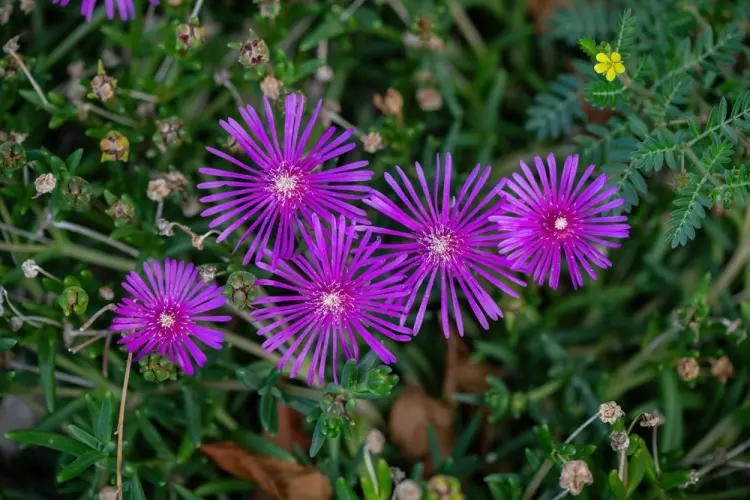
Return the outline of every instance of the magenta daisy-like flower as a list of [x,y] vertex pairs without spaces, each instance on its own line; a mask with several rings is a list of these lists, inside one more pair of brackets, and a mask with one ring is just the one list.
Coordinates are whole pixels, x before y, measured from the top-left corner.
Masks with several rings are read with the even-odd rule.
[[354,130],[349,130],[334,138],[336,127],[328,128],[308,153],[304,152],[322,103],[318,103],[310,119],[300,135],[304,106],[304,98],[291,93],[286,99],[283,143],[280,147],[272,110],[268,100],[264,99],[269,137],[259,116],[251,106],[238,110],[249,129],[249,133],[234,118],[219,123],[244,149],[250,161],[245,163],[214,148],[205,148],[211,153],[239,168],[239,171],[202,167],[199,172],[222,179],[199,184],[197,188],[210,189],[226,187],[231,189],[201,198],[202,203],[221,202],[201,213],[205,217],[221,214],[208,224],[212,228],[233,221],[216,239],[219,243],[241,226],[243,233],[235,249],[252,237],[250,246],[242,262],[246,264],[255,256],[258,262],[270,246],[273,264],[280,258],[289,259],[293,254],[295,243],[295,229],[301,227],[303,220],[310,224],[314,213],[327,220],[333,216],[343,215],[354,221],[366,223],[365,212],[350,203],[361,199],[369,193],[369,187],[357,183],[369,181],[374,173],[364,169],[368,161],[358,161],[326,170],[318,169],[324,162],[338,157],[356,147],[353,142],[347,142]]
[[287,291],[287,295],[260,297],[254,304],[268,306],[251,312],[251,317],[257,321],[271,320],[257,332],[270,338],[262,344],[268,353],[286,344],[292,343],[280,360],[280,369],[296,354],[291,376],[297,374],[309,352],[313,352],[308,375],[308,384],[312,384],[317,371],[317,381],[323,383],[327,359],[330,351],[334,379],[337,380],[339,354],[342,350],[346,360],[359,357],[358,339],[363,340],[387,364],[396,361],[395,356],[382,345],[376,336],[382,336],[398,341],[408,341],[410,330],[395,323],[404,311],[402,307],[388,303],[388,299],[402,296],[407,293],[402,284],[404,275],[392,272],[402,264],[404,257],[393,259],[372,256],[380,244],[379,238],[373,241],[368,232],[355,244],[358,234],[342,215],[338,220],[332,218],[330,228],[323,228],[317,216],[312,215],[312,236],[301,226],[301,234],[307,248],[307,257],[297,253],[290,261],[282,260],[274,269],[264,263],[258,264],[262,268],[275,273],[274,278],[257,280],[257,285],[275,287]]
[[[496,301],[485,288],[483,281],[514,297],[519,296],[506,282],[524,286],[525,282],[509,273],[509,261],[493,252],[500,238],[493,224],[487,217],[501,213],[500,185],[483,197],[479,196],[490,175],[491,167],[482,168],[479,164],[473,169],[456,198],[451,198],[451,157],[448,153],[445,158],[445,170],[441,189],[440,158],[438,154],[434,185],[431,193],[421,165],[416,162],[416,172],[420,186],[416,189],[400,167],[395,167],[402,184],[386,172],[385,179],[394,192],[387,195],[376,191],[364,202],[400,224],[398,229],[371,227],[360,227],[376,233],[403,238],[407,242],[383,244],[381,248],[406,257],[399,270],[407,275],[406,285],[412,293],[396,302],[406,301],[405,310],[410,311],[420,293],[421,299],[413,330],[417,334],[422,324],[433,286],[437,283],[440,289],[442,327],[445,337],[449,336],[449,309],[452,309],[459,334],[463,336],[463,324],[459,303],[459,292],[465,296],[472,311],[483,328],[489,329],[488,317],[494,320],[503,315]],[[422,192],[422,199],[416,192],[420,187]],[[407,320],[405,314],[401,319],[401,325]]]
[[[112,20],[115,15],[116,8],[120,18],[124,21],[135,18],[135,10],[133,0],[104,0],[107,17]],[[86,20],[90,22],[98,0],[82,0],[81,5],[81,14],[85,16]],[[52,0],[52,3],[56,5],[67,6],[71,0]],[[160,0],[150,0],[153,5],[158,5]]]
[[231,320],[230,316],[205,314],[223,305],[226,299],[222,296],[220,287],[206,284],[198,278],[198,270],[193,264],[166,259],[163,266],[157,261],[142,264],[147,281],[132,270],[121,285],[132,297],[125,297],[115,310],[116,316],[110,329],[125,332],[120,342],[130,353],[137,353],[136,360],[154,351],[176,363],[190,376],[194,373],[191,358],[202,368],[207,358],[195,342],[194,337],[213,349],[220,349],[224,334],[196,323],[205,321],[224,322]]
[[617,186],[605,187],[608,177],[603,173],[586,187],[586,183],[596,166],[590,164],[576,184],[578,155],[566,157],[561,178],[558,185],[555,157],[551,154],[547,157],[548,169],[540,157],[535,157],[535,163],[541,186],[528,166],[522,161],[521,166],[524,176],[515,173],[506,185],[510,190],[503,193],[507,210],[505,214],[492,217],[502,235],[502,241],[499,245],[500,253],[506,254],[513,263],[514,269],[522,269],[541,285],[549,275],[548,285],[555,290],[559,281],[563,252],[574,288],[584,285],[579,265],[595,280],[596,275],[592,265],[602,268],[609,268],[612,264],[596,246],[617,247],[621,245],[604,238],[628,238],[630,225],[621,223],[628,219],[622,215],[603,215],[607,212],[624,204],[624,199],[615,197]]

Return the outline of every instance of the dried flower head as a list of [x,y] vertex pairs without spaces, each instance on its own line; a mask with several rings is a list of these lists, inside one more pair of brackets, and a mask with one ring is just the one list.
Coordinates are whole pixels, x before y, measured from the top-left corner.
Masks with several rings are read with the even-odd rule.
[[610,442],[611,446],[614,451],[625,451],[628,449],[630,442],[628,433],[624,431],[615,431],[610,434]]
[[34,182],[37,196],[52,192],[55,188],[57,182],[54,174],[50,173],[45,173],[37,177]]
[[135,360],[156,351],[162,356],[168,356],[170,361],[179,365],[186,374],[192,375],[194,370],[191,358],[202,368],[207,358],[194,341],[196,338],[212,349],[220,349],[224,334],[197,323],[206,321],[223,322],[232,320],[230,316],[205,314],[222,306],[226,300],[221,293],[221,288],[214,285],[207,285],[198,279],[198,271],[193,264],[166,259],[162,265],[156,261],[144,263],[143,268],[147,281],[134,271],[129,272],[122,286],[133,298],[125,297],[115,310],[116,316],[110,329],[125,332],[120,342],[130,353],[137,353]]
[[689,474],[689,478],[687,482],[680,484],[679,488],[683,489],[687,489],[690,486],[697,484],[700,478],[700,475],[698,471],[694,469],[692,469]]
[[560,487],[568,491],[572,496],[576,496],[580,494],[586,486],[593,484],[593,476],[586,462],[582,460],[572,460],[563,464],[559,482]]
[[188,179],[180,172],[176,170],[172,170],[167,173],[164,177],[170,190],[176,192],[180,193],[184,192],[189,183]]
[[207,283],[213,280],[215,277],[217,270],[216,266],[210,265],[203,265],[198,267],[200,279],[204,282]]
[[[398,224],[387,228],[364,226],[358,228],[376,234],[399,235],[405,242],[383,245],[385,250],[406,258],[402,269],[407,275],[406,287],[412,291],[408,296],[394,301],[410,310],[419,302],[413,331],[416,335],[422,325],[433,286],[439,286],[440,294],[442,332],[447,338],[451,332],[449,313],[451,308],[458,333],[463,337],[464,329],[458,293],[467,296],[471,310],[483,329],[489,329],[488,319],[497,320],[502,314],[497,300],[486,291],[488,284],[513,297],[519,296],[509,285],[509,281],[523,287],[525,282],[509,272],[510,261],[485,249],[494,246],[502,237],[492,230],[491,216],[501,213],[504,207],[498,194],[501,186],[497,186],[484,196],[478,196],[489,179],[491,168],[476,165],[460,189],[456,199],[451,199],[452,163],[450,154],[445,154],[444,170],[441,174],[441,157],[437,155],[434,186],[430,190],[423,167],[416,162],[416,175],[422,194],[420,198],[411,179],[400,167],[396,166],[400,183],[389,173],[385,173],[385,180],[391,189],[386,194],[374,190],[364,202]],[[408,318],[405,314],[401,319],[402,326]]]
[[406,479],[398,484],[395,490],[395,496],[396,500],[421,500],[423,493],[422,489],[418,483],[410,479]]
[[114,100],[118,89],[116,79],[107,75],[103,62],[99,59],[97,75],[92,79],[90,83],[92,91],[88,95],[89,98],[101,100],[99,101],[106,103]]
[[325,64],[317,69],[315,73],[315,76],[318,81],[325,83],[330,82],[334,76],[334,72],[330,65]]
[[39,268],[34,259],[28,259],[22,263],[22,271],[25,277],[31,279],[36,278],[39,273]]
[[640,415],[640,427],[656,427],[663,424],[665,420],[664,416],[659,413],[657,410],[652,413],[647,412]]
[[260,86],[262,92],[265,97],[272,100],[277,100],[280,96],[283,85],[282,81],[277,79],[272,75],[268,75],[261,81]]
[[506,255],[513,263],[513,267],[533,275],[533,279],[542,286],[548,275],[548,286],[557,289],[564,255],[574,288],[583,285],[583,278],[579,265],[595,280],[596,275],[592,266],[608,269],[612,264],[597,246],[616,247],[621,246],[605,238],[626,238],[629,234],[629,225],[621,223],[628,219],[623,215],[602,215],[626,202],[623,198],[615,198],[617,186],[606,187],[608,179],[606,174],[600,174],[589,186],[585,185],[596,166],[590,165],[579,180],[575,182],[578,166],[578,155],[566,158],[559,184],[557,178],[558,173],[554,154],[547,156],[547,168],[540,157],[535,157],[535,164],[542,188],[526,163],[520,162],[524,176],[514,172],[511,179],[504,180],[505,214],[492,217],[501,233],[500,253]]
[[251,68],[267,62],[269,58],[269,50],[267,45],[263,39],[250,39],[243,44],[240,50],[240,55],[238,61],[243,66],[247,68]]
[[0,130],[0,142],[9,142],[19,144],[23,144],[28,135],[24,133],[13,130],[7,132]]
[[27,161],[26,153],[24,147],[16,142],[6,141],[4,142],[0,142],[0,170],[7,172],[12,172],[25,166]]
[[698,361],[694,358],[690,357],[686,357],[680,359],[677,364],[677,371],[679,376],[685,381],[691,381],[695,379],[699,376],[700,371],[700,367]]
[[269,19],[275,19],[278,15],[280,11],[280,0],[254,0],[255,3],[260,5],[260,10],[259,10],[261,17]]
[[12,316],[9,321],[9,325],[12,331],[16,332],[21,329],[24,323],[23,319],[17,316]]
[[[136,18],[134,0],[104,0],[105,9],[108,18],[113,20],[116,10],[122,20],[125,21]],[[81,5],[81,14],[85,16],[87,22],[91,21],[98,0],[82,0]],[[52,3],[56,5],[67,6],[71,0],[52,0]],[[159,0],[150,0],[151,4],[155,5],[159,5]]]
[[111,287],[106,286],[102,286],[104,287],[99,288],[98,293],[101,298],[106,301],[110,301],[114,299],[114,292]]
[[[240,108],[240,112],[249,131],[233,119],[220,122],[223,128],[239,142],[251,161],[247,164],[215,148],[206,148],[210,153],[238,167],[234,170],[221,170],[213,168],[201,168],[200,173],[217,178],[198,185],[198,189],[230,188],[201,198],[202,203],[221,202],[201,213],[205,217],[221,214],[208,225],[212,228],[229,221],[233,221],[216,240],[221,242],[242,225],[248,224],[235,249],[247,241],[251,243],[243,261],[246,265],[254,257],[259,261],[264,255],[264,250],[271,250],[272,261],[292,256],[295,245],[295,230],[305,223],[311,224],[313,213],[343,215],[358,222],[366,223],[365,212],[351,203],[365,197],[369,192],[369,187],[359,184],[372,178],[372,172],[365,169],[367,161],[360,161],[328,169],[319,169],[325,162],[336,158],[353,149],[356,144],[348,141],[354,130],[349,130],[335,138],[335,128],[329,128],[307,153],[305,149],[321,106],[320,101],[303,130],[304,97],[291,93],[285,100],[285,106],[283,142],[276,137],[276,126],[270,101],[264,100],[267,122],[273,138],[269,138],[263,122],[253,107]],[[282,143],[282,148],[272,148],[271,143]]]
[[160,178],[161,179],[150,180],[147,189],[147,196],[150,200],[155,201],[161,201],[168,196],[171,192],[168,182],[164,179]]
[[198,214],[203,208],[198,198],[194,196],[189,196],[184,200],[182,208],[183,214],[186,217],[192,217]]
[[443,101],[442,94],[436,89],[428,87],[424,87],[419,89],[416,94],[418,104],[421,110],[428,112],[441,110],[443,106]]
[[370,132],[362,138],[363,146],[364,150],[369,153],[376,153],[384,147],[383,142],[381,135],[377,132]]
[[197,19],[194,19],[195,22],[189,22],[178,25],[176,32],[176,49],[182,51],[188,51],[200,47],[205,43],[206,37],[204,28],[197,24]]
[[386,440],[384,434],[380,430],[373,428],[368,431],[365,441],[368,451],[374,454],[378,454],[382,453]]
[[23,12],[28,15],[29,14],[35,10],[36,6],[36,0],[20,0],[20,7]]
[[101,161],[118,161],[127,162],[128,160],[130,146],[128,138],[116,130],[113,130],[106,134],[100,141],[100,148],[102,152]]
[[156,131],[152,137],[153,142],[163,154],[169,149],[178,146],[189,139],[189,135],[181,119],[177,116],[173,116],[168,119],[157,121],[156,126]]
[[601,404],[599,408],[599,416],[602,422],[609,424],[613,424],[615,422],[619,419],[625,416],[625,413],[617,403],[613,401]]
[[734,367],[730,359],[725,355],[716,360],[712,361],[711,372],[713,376],[723,384],[725,384],[729,378],[733,376],[734,372]]
[[308,385],[314,381],[323,382],[329,359],[332,367],[334,381],[338,380],[339,353],[343,351],[345,359],[359,359],[359,337],[387,365],[397,360],[374,335],[378,334],[396,341],[407,341],[409,330],[393,322],[403,314],[403,307],[391,303],[392,299],[404,296],[407,292],[402,283],[404,276],[396,271],[403,262],[403,256],[393,260],[372,256],[380,244],[379,240],[371,241],[371,234],[359,235],[344,216],[331,220],[330,225],[324,229],[317,215],[312,215],[310,232],[302,225],[299,229],[308,250],[308,255],[297,255],[289,261],[282,260],[274,267],[261,262],[256,264],[262,269],[274,273],[274,278],[257,280],[257,286],[279,287],[285,291],[285,295],[271,295],[257,299],[252,306],[266,306],[252,311],[250,315],[254,321],[274,320],[269,324],[259,329],[258,334],[269,338],[262,344],[266,352],[271,352],[292,341],[279,363],[280,369],[296,355],[291,372],[292,378],[298,372],[309,352],[314,348],[308,372]]
[[[0,25],[4,25],[8,23],[12,14],[13,10],[13,5],[12,0],[1,0],[0,9]],[[0,72],[2,71],[2,67],[0,67]],[[1,72],[0,76],[2,76]]]
[[445,43],[442,38],[435,34],[432,34],[428,39],[425,45],[426,45],[427,49],[433,52],[439,53],[444,51],[445,47]]
[[384,114],[388,116],[400,116],[402,112],[404,102],[403,97],[399,91],[393,88],[388,88],[384,97],[379,94],[375,94],[373,97],[373,104]]

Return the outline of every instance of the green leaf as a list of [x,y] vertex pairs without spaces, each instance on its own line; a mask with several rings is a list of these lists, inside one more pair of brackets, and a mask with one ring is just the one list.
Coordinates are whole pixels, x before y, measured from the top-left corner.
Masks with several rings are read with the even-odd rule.
[[662,477],[658,485],[664,490],[668,490],[679,486],[680,485],[688,482],[690,477],[690,470],[680,470],[676,471],[672,471],[663,473]]
[[40,446],[77,456],[81,455],[91,450],[83,443],[67,436],[51,432],[31,430],[14,430],[6,433],[6,438],[10,440],[29,445],[33,445]]
[[341,381],[340,386],[346,388],[350,387],[352,384],[356,383],[356,360],[352,358],[352,359],[347,360],[342,370]]
[[591,58],[595,58],[598,52],[598,47],[596,42],[592,39],[583,37],[578,39],[579,46],[584,53]]
[[343,477],[339,477],[336,482],[335,489],[336,496],[336,500],[361,500],[352,489],[346,482],[346,481]]
[[537,94],[534,100],[534,104],[527,109],[527,120],[525,126],[526,130],[534,132],[538,140],[549,139],[555,139],[571,130],[575,121],[585,117],[581,103],[581,97],[583,93],[584,81],[578,76],[562,74],[550,86],[550,92]]
[[63,467],[57,477],[57,481],[61,483],[65,482],[78,476],[91,466],[102,459],[107,458],[100,451],[92,450],[81,455],[71,463]]
[[83,429],[73,424],[67,426],[67,430],[77,439],[91,448],[98,451],[100,444],[100,440],[95,437]]
[[540,467],[541,463],[538,457],[529,448],[525,448],[524,451],[525,456],[532,469],[536,470]]
[[377,469],[378,489],[381,500],[390,500],[393,488],[393,484],[390,471],[388,464],[385,460],[381,459],[378,463]]
[[17,340],[10,338],[0,338],[0,352],[6,352],[13,348],[17,343]]
[[260,399],[260,418],[262,426],[272,436],[276,435],[278,428],[278,419],[276,399],[270,392],[265,392]]
[[608,476],[608,482],[610,490],[617,500],[624,500],[627,496],[627,492],[625,486],[619,477],[617,471],[613,469],[610,472]]
[[360,479],[360,485],[362,489],[364,497],[364,500],[380,500],[380,497],[376,494],[375,486],[372,481],[368,476],[361,476]]
[[626,9],[620,17],[618,23],[617,34],[614,45],[614,52],[620,52],[624,59],[629,53],[629,49],[631,49],[637,32],[637,25],[630,9]]
[[129,482],[125,483],[123,488],[126,495],[129,500],[147,500],[146,496],[139,478],[136,474]]
[[65,161],[68,171],[72,174],[74,174],[81,161],[83,153],[83,149],[79,148],[68,156],[68,157]]
[[144,414],[141,410],[136,410],[135,415],[136,422],[138,427],[146,441],[157,453],[158,456],[168,458],[174,457],[169,447],[159,431],[156,428]]
[[56,394],[55,396],[56,386],[54,375],[55,371],[57,335],[50,329],[46,329],[41,332],[38,347],[38,355],[40,382],[45,398],[46,406],[49,413],[53,413],[55,410]]
[[193,491],[197,496],[219,496],[223,494],[234,493],[240,493],[247,492],[252,487],[252,483],[248,481],[240,479],[217,479],[203,484]]
[[199,447],[201,443],[201,407],[197,397],[193,389],[187,387],[183,387],[183,399],[186,415],[185,413],[189,437],[195,447]]
[[102,399],[101,405],[94,429],[94,433],[98,440],[105,443],[111,441],[113,438],[114,398],[112,392],[107,392]]
[[628,483],[627,492],[629,498],[632,495],[643,479],[650,459],[648,452],[642,449],[638,449],[630,459],[628,470]]
[[201,500],[202,497],[200,497],[181,485],[176,483],[172,483],[172,486],[182,499],[187,500]]
[[303,38],[299,45],[299,51],[306,51],[317,46],[320,42],[339,36],[345,32],[345,28],[337,16],[331,15],[310,32],[307,36]]
[[315,457],[320,450],[325,441],[325,437],[322,432],[323,430],[323,418],[319,418],[316,423],[311,440],[310,451],[309,450],[310,457]]

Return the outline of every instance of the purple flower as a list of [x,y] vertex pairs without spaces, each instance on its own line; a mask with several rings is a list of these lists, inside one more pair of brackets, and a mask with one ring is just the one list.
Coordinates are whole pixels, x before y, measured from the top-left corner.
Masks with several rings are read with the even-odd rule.
[[[116,5],[120,18],[124,21],[135,18],[135,10],[133,0],[104,0],[108,19],[113,19],[115,14],[115,7]],[[81,9],[81,14],[85,16],[87,21],[91,21],[92,16],[98,0],[82,0]],[[71,0],[52,0],[52,3],[56,5],[67,6]],[[153,5],[158,5],[160,0],[150,0]]]
[[[459,292],[465,295],[472,311],[484,329],[490,328],[486,316],[494,320],[503,315],[496,302],[478,280],[482,279],[514,297],[519,297],[505,282],[510,281],[525,287],[525,283],[507,271],[509,264],[506,259],[483,249],[496,246],[499,236],[487,217],[501,213],[501,200],[498,194],[500,186],[495,188],[478,202],[477,197],[490,176],[491,167],[482,168],[479,164],[474,168],[455,199],[451,200],[451,155],[446,154],[442,189],[440,185],[440,155],[437,156],[437,166],[433,190],[431,194],[422,168],[417,162],[416,173],[422,190],[423,200],[419,197],[412,183],[397,165],[396,170],[406,190],[387,172],[384,177],[394,192],[388,196],[376,191],[365,202],[402,226],[399,230],[373,227],[363,228],[378,233],[408,240],[404,243],[385,244],[380,247],[406,257],[399,270],[408,276],[406,285],[411,291],[408,297],[396,302],[406,301],[406,311],[411,310],[419,293],[423,290],[413,332],[417,334],[423,321],[431,291],[437,280],[440,289],[442,327],[445,337],[449,336],[449,307],[453,312],[459,334],[463,335],[463,325],[459,302]],[[401,207],[390,199],[401,201]],[[402,326],[406,320],[405,314],[401,319]]]
[[245,223],[249,224],[240,238],[235,250],[252,236],[250,246],[243,260],[243,265],[249,263],[253,256],[259,261],[272,242],[272,262],[292,257],[295,245],[295,231],[305,221],[310,224],[314,213],[327,220],[336,215],[341,215],[358,222],[367,223],[364,211],[352,205],[350,201],[360,200],[370,192],[368,187],[356,184],[371,180],[372,172],[361,169],[367,165],[367,161],[360,161],[326,170],[317,169],[325,162],[342,155],[355,147],[354,143],[346,142],[354,131],[350,129],[331,141],[336,129],[330,126],[307,154],[303,153],[321,106],[320,100],[300,137],[304,98],[291,93],[286,99],[283,149],[279,146],[273,114],[268,100],[264,99],[266,115],[272,139],[268,136],[256,111],[250,106],[239,111],[250,130],[250,134],[234,119],[220,122],[223,128],[242,146],[252,163],[248,165],[214,148],[206,147],[208,151],[242,169],[238,172],[201,167],[201,173],[218,177],[223,180],[200,183],[197,188],[206,189],[229,187],[227,191],[203,197],[200,202],[222,202],[202,212],[203,217],[221,214],[208,225],[213,228],[230,220],[235,219],[216,239],[220,242]]
[[289,261],[280,261],[275,269],[261,262],[258,267],[276,273],[274,279],[257,280],[257,285],[277,287],[289,292],[285,295],[261,297],[253,305],[270,304],[274,305],[251,312],[254,321],[271,320],[271,323],[259,329],[258,335],[271,335],[262,345],[269,353],[289,342],[293,342],[280,359],[280,370],[301,347],[290,374],[295,377],[309,351],[313,349],[312,361],[308,373],[308,384],[312,384],[317,370],[317,381],[323,382],[327,358],[330,348],[334,379],[337,380],[338,354],[343,350],[345,359],[359,358],[358,337],[374,350],[385,364],[395,361],[396,357],[382,345],[375,335],[381,335],[397,341],[407,341],[409,330],[392,322],[403,313],[401,306],[387,303],[389,298],[404,296],[407,292],[401,283],[405,277],[398,273],[391,274],[403,261],[404,257],[392,260],[372,256],[380,243],[379,238],[371,242],[371,235],[366,232],[355,248],[354,241],[359,237],[352,224],[348,225],[344,217],[332,218],[330,229],[322,227],[317,216],[312,215],[312,237],[303,226],[299,228],[308,250],[308,257],[297,254]]
[[224,334],[195,323],[199,321],[225,322],[231,320],[229,316],[208,316],[202,314],[220,307],[226,302],[219,287],[206,284],[198,279],[198,270],[193,264],[166,259],[163,270],[158,261],[142,264],[148,281],[144,281],[136,272],[130,271],[121,286],[134,298],[125,298],[115,309],[116,316],[110,329],[118,331],[133,331],[119,341],[131,353],[139,352],[135,360],[156,350],[162,356],[168,355],[171,362],[176,362],[189,375],[195,373],[190,358],[191,356],[201,368],[207,359],[191,337],[195,337],[211,348],[220,349]]
[[508,213],[492,217],[502,234],[502,241],[499,245],[501,254],[507,254],[515,269],[522,269],[541,285],[549,274],[549,286],[555,290],[558,286],[563,251],[574,288],[584,285],[579,265],[595,280],[596,275],[591,264],[603,268],[611,267],[611,263],[595,245],[614,247],[621,246],[603,238],[625,238],[629,236],[629,225],[619,223],[627,220],[626,216],[600,215],[624,204],[624,200],[620,198],[612,199],[617,190],[616,186],[605,188],[607,176],[602,174],[586,187],[584,186],[596,166],[590,164],[576,185],[575,181],[578,165],[578,155],[567,157],[559,185],[557,183],[557,169],[554,155],[547,156],[548,170],[540,157],[535,157],[536,168],[542,183],[543,191],[528,166],[521,161],[521,167],[526,179],[517,173],[506,183],[512,193],[503,192]]

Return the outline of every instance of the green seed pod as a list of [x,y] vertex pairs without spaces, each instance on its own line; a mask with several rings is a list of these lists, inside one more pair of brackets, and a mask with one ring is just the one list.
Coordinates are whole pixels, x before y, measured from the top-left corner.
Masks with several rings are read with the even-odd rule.
[[189,134],[182,121],[179,117],[174,116],[165,120],[157,121],[156,126],[156,131],[152,137],[154,143],[161,153],[165,153],[168,149],[176,147],[189,140]]
[[176,30],[176,50],[181,51],[186,51],[200,47],[205,43],[205,30],[198,23],[197,19],[194,19],[193,21],[179,25]]
[[74,313],[79,315],[85,313],[89,302],[88,294],[80,286],[69,286],[63,290],[57,301],[63,311],[65,316],[69,316]]
[[250,39],[245,42],[240,49],[240,55],[238,61],[244,68],[253,68],[261,64],[266,63],[269,59],[269,50],[267,45],[262,39]]
[[76,176],[62,181],[59,188],[56,192],[58,195],[58,203],[62,209],[83,211],[88,207],[91,198],[92,190],[91,185],[85,179]]
[[0,143],[0,169],[8,176],[14,171],[24,166],[27,161],[25,151],[22,145],[11,141],[8,141]]
[[134,219],[136,215],[136,207],[134,202],[129,196],[123,195],[111,204],[109,208],[104,211],[116,221],[121,220],[130,221]]
[[223,295],[233,302],[234,305],[242,309],[246,308],[256,298],[255,291],[255,283],[257,279],[252,273],[242,271],[238,271],[230,275],[223,290]]
[[139,362],[140,367],[140,371],[145,381],[158,383],[168,380],[175,381],[177,378],[177,367],[166,357],[161,357],[159,354],[153,353],[142,358]]

